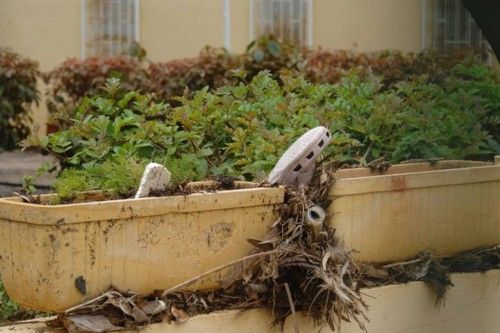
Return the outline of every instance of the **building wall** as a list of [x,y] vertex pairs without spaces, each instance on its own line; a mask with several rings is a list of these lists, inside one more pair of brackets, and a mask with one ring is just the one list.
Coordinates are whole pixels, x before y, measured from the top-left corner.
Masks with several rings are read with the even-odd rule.
[[[81,40],[80,31],[80,0],[0,0],[0,47],[9,47],[14,51],[39,62],[41,71],[48,71],[69,57],[79,57]],[[47,112],[43,98],[45,87],[40,80],[39,86],[42,99],[38,107],[34,107],[33,118],[35,123],[40,125],[42,133],[44,132],[43,124],[47,121]]]
[[[422,0],[313,0],[313,47],[321,47],[327,49],[354,49],[358,51],[370,51],[384,49],[397,49],[405,51],[420,51],[422,44]],[[81,0],[0,0],[0,46],[9,47],[21,54],[39,61],[41,71],[48,71],[70,57],[81,57]],[[205,45],[224,46],[224,0],[140,0],[139,17],[140,42],[147,51],[149,60],[157,61],[196,56]],[[242,52],[250,41],[250,0],[228,0],[230,8],[230,50],[234,52]],[[34,118],[37,123],[44,124],[47,116],[43,100],[34,112]],[[42,92],[46,88],[41,85]]]
[[[359,51],[370,51],[384,49],[397,49],[407,51],[419,51],[422,46],[422,0],[313,0],[313,46],[331,49],[355,49]],[[0,0],[0,46],[7,46],[18,52],[39,61],[42,70],[48,70],[59,64],[68,57],[79,57],[81,53],[81,0]],[[223,8],[224,0],[140,0],[140,41],[147,51],[151,60],[166,60],[185,57],[196,56],[205,45],[224,46],[224,27]],[[250,41],[249,24],[249,0],[229,0],[231,19],[231,51],[242,52]]]
[[223,5],[223,0],[140,0],[140,43],[148,51],[148,58],[154,61],[196,56],[204,46],[208,45],[218,47],[222,47],[224,43],[223,38],[224,34]]
[[249,9],[250,7],[249,0],[230,0],[229,5],[230,5],[231,21],[231,50],[234,52],[243,52],[250,41],[249,24],[249,20],[250,16]]
[[[423,0],[312,0],[313,14],[313,47],[321,47],[325,49],[353,49],[359,51],[374,51],[386,49],[396,49],[406,51],[420,51],[422,47]],[[242,52],[250,41],[249,20],[250,0],[230,0],[231,9],[232,51]]]
[[320,0],[316,0],[312,2],[314,7],[313,24],[313,34],[314,46],[335,49],[354,49],[358,51],[373,51],[385,49],[396,49],[406,51],[420,51],[422,47],[422,0],[416,0]]
[[68,57],[79,57],[81,40],[80,31],[80,0],[0,0],[0,47],[9,47],[15,51],[38,61],[42,70],[49,70],[63,61]]

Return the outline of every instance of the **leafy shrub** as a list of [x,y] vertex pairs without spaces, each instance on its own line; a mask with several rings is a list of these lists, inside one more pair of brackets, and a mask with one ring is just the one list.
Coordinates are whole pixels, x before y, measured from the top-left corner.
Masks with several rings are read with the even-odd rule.
[[155,63],[150,64],[148,70],[151,85],[149,92],[153,92],[161,100],[167,100],[175,96],[181,96],[187,91],[193,92],[201,89],[207,86],[215,88],[234,82],[234,78],[230,73],[231,70],[237,68],[240,64],[238,57],[233,55],[222,49],[206,47],[202,51],[198,57],[186,59]]
[[29,59],[23,57],[7,49],[0,48],[0,149],[12,149],[16,147],[17,143],[26,137],[30,131],[31,118],[29,114],[31,102],[38,103],[38,92],[36,86],[37,78],[39,74],[38,69],[38,63]]
[[[191,97],[194,92],[207,86],[212,90],[228,84],[236,84],[241,81],[241,76],[234,73],[246,73],[246,81],[250,80],[262,70],[266,70],[279,82],[281,73],[302,73],[310,82],[321,83],[337,83],[345,71],[353,68],[362,67],[364,76],[372,72],[383,77],[383,88],[387,88],[398,82],[423,74],[429,75],[431,80],[442,80],[453,67],[474,54],[469,51],[461,51],[451,54],[435,54],[426,52],[417,55],[409,53],[405,54],[399,52],[355,53],[344,51],[314,51],[278,41],[271,36],[265,36],[249,44],[245,53],[237,55],[229,53],[223,49],[205,47],[198,57],[192,58],[146,64],[133,58],[121,57],[100,59],[92,58],[84,60],[70,59],[51,72],[45,75],[45,79],[52,87],[49,93],[49,109],[53,115],[57,105],[77,105],[83,97],[93,96],[108,77],[119,77],[126,89],[140,91],[153,94],[156,101],[168,102],[175,106],[179,103],[172,97],[186,95]],[[67,119],[71,114],[58,113],[54,118],[61,118],[59,125],[65,128]]]
[[[380,77],[357,70],[348,71],[336,84],[314,84],[301,77],[283,75],[279,82],[268,72],[262,72],[253,77],[250,82],[224,86],[212,91],[207,88],[194,92],[193,96],[178,97],[179,106],[173,107],[167,104],[155,102],[152,96],[121,89],[119,79],[109,79],[101,95],[84,99],[77,109],[68,129],[41,138],[29,137],[25,145],[42,148],[60,158],[65,167],[83,168],[91,178],[80,178],[76,184],[91,184],[93,188],[113,188],[123,193],[137,184],[140,172],[125,186],[102,181],[94,167],[104,168],[103,176],[112,174],[111,166],[116,163],[118,179],[127,178],[126,161],[136,159],[137,171],[147,162],[152,160],[167,165],[179,180],[203,179],[210,175],[221,174],[243,176],[248,179],[262,178],[274,165],[279,157],[291,143],[308,129],[320,125],[328,126],[332,134],[332,143],[325,152],[325,158],[349,164],[364,164],[382,156],[393,162],[418,158],[464,158],[468,156],[490,156],[498,151],[498,142],[485,128],[490,124],[483,121],[489,113],[498,114],[499,85],[485,65],[474,64],[468,67],[459,65],[451,70],[443,85],[422,77],[400,82],[391,89],[381,90],[382,86]],[[479,85],[489,88],[481,93],[477,91]],[[243,74],[239,73],[241,79],[246,80]]]
[[268,71],[275,79],[279,79],[279,74],[294,72],[303,72],[307,65],[308,55],[311,51],[303,47],[299,47],[295,45],[284,42],[280,42],[272,36],[263,36],[248,45],[245,53],[241,55],[243,68],[246,72],[249,80],[260,72],[264,70]]
[[444,79],[445,85],[456,94],[457,99],[465,100],[469,103],[476,103],[476,107],[480,106],[483,110],[480,121],[482,128],[492,135],[493,141],[500,142],[500,86],[498,76],[486,66],[475,63],[472,59],[468,62],[464,62],[457,65],[454,69],[454,75],[450,78]]
[[247,48],[246,52],[240,55],[232,54],[223,49],[207,47],[203,49],[198,57],[186,59],[155,63],[150,63],[148,70],[151,85],[148,91],[154,93],[159,100],[168,100],[175,96],[181,96],[188,92],[194,92],[207,86],[213,89],[226,85],[240,82],[234,73],[242,69],[246,74],[246,78],[251,79],[261,71],[266,70],[270,72],[274,78],[278,78],[283,69],[297,69],[300,62],[305,62],[303,50],[288,44],[280,43],[270,36],[266,36],[251,43]]
[[[47,103],[49,111],[52,115],[57,114],[56,119],[50,119],[51,123],[64,127],[67,120],[73,114],[67,112],[72,110],[81,100],[83,97],[97,94],[100,88],[108,77],[115,77],[120,79],[125,89],[132,90],[138,90],[147,89],[148,85],[148,77],[142,62],[133,57],[121,56],[105,58],[93,57],[81,60],[75,58],[67,60],[55,69],[43,75],[44,81],[50,84]],[[64,106],[66,113],[57,113]]]
[[427,75],[433,81],[439,81],[445,78],[449,73],[452,68],[468,59],[472,59],[478,63],[483,63],[481,56],[474,50],[463,49],[447,53],[434,53],[430,51],[424,51],[418,54],[410,53],[404,53],[397,51],[388,51],[368,53],[358,53],[342,50],[333,52],[320,50],[309,53],[307,57],[308,66],[306,68],[308,79],[314,82],[325,82],[336,83],[342,76],[344,71],[353,68],[359,67],[363,68],[366,73],[370,71],[382,77],[384,86],[387,88],[398,82],[407,80],[420,75]]

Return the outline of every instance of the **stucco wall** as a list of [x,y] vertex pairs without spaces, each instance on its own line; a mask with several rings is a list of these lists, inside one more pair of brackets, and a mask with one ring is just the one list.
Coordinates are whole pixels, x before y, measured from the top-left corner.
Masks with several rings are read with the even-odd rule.
[[[39,62],[41,71],[49,70],[62,62],[67,58],[80,56],[80,0],[0,0],[0,47],[8,47],[12,50]],[[42,99],[39,106],[34,108],[33,117],[35,123],[41,126],[46,122],[47,114],[43,98],[45,87],[40,81],[39,85]]]
[[231,50],[235,52],[243,52],[250,41],[249,40],[249,0],[230,0],[231,26]]
[[196,56],[204,46],[208,45],[218,47],[223,47],[224,24],[223,17],[223,0],[140,0],[140,42],[147,51],[150,60],[165,60]]
[[416,0],[314,0],[313,39],[314,46],[321,46],[325,48],[344,49],[354,49],[360,51],[372,51],[386,49],[396,49],[406,51],[421,51],[422,43],[422,0]]
[[59,64],[68,57],[80,57],[80,0],[74,0],[0,0],[0,46],[9,47],[15,51],[38,61],[42,70],[48,70]]
[[[327,48],[355,48],[360,51],[367,51],[391,48],[409,51],[419,51],[422,45],[422,0],[313,0],[313,46]],[[80,0],[0,0],[0,45],[10,47],[15,51],[28,56],[39,61],[42,70],[51,69],[68,57],[80,57],[81,25]],[[147,49],[149,58],[153,60],[165,60],[183,57],[196,56],[204,45],[224,46],[223,0],[140,0],[140,42]],[[249,0],[230,0],[231,26],[231,50],[238,52],[243,51],[249,41]]]

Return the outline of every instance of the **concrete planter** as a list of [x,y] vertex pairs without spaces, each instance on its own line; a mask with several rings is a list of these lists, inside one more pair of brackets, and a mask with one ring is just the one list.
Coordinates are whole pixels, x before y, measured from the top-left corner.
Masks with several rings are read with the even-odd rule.
[[447,255],[484,246],[500,245],[500,165],[468,161],[441,161],[432,166],[427,163],[407,164],[393,166],[385,173],[381,175],[368,169],[354,169],[342,170],[337,173],[337,180],[331,191],[333,202],[329,210],[332,215],[330,222],[347,246],[358,251],[357,259],[368,262],[389,262],[408,259],[427,249],[434,249],[437,255]]
[[[268,227],[276,218],[275,207],[284,201],[284,190],[280,188],[251,188],[184,196],[93,202],[54,206],[35,205],[23,203],[17,198],[0,199],[0,273],[8,294],[22,306],[42,310],[58,311],[94,297],[104,291],[112,284],[119,288],[147,294],[155,289],[166,289],[208,270],[248,254],[253,247],[245,240],[265,236]],[[454,161],[441,161],[430,167],[428,163],[393,166],[383,175],[374,174],[367,169],[342,170],[337,173],[337,181],[332,190],[331,223],[348,246],[359,251],[357,255],[360,261],[387,262],[408,259],[429,248],[435,249],[438,255],[446,255],[483,246],[500,245],[500,166],[480,162]],[[200,288],[216,287],[219,277],[212,277],[193,287]]]
[[[143,293],[149,293],[156,289],[168,288],[215,267],[248,254],[252,247],[246,239],[263,237],[267,233],[269,225],[276,220],[275,206],[283,202],[284,188],[249,188],[226,191],[178,196],[79,203],[54,206],[23,203],[17,198],[0,198],[0,274],[8,295],[23,307],[46,311],[59,311],[99,295],[113,285],[122,289]],[[219,276],[215,276],[194,287],[201,288],[216,287]]]

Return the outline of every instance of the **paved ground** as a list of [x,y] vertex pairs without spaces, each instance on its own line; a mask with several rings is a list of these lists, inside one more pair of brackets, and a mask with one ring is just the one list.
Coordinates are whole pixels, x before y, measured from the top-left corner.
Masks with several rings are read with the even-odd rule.
[[[30,152],[12,151],[14,152],[0,152],[0,197],[5,196],[10,196],[13,191],[18,191],[21,187],[21,180],[24,175],[33,175],[36,169],[41,166],[44,161],[49,161],[53,158],[49,156],[44,156],[38,153]],[[44,187],[43,192],[47,192],[47,187],[51,185],[53,178],[46,175],[41,177],[36,183],[39,186]]]

